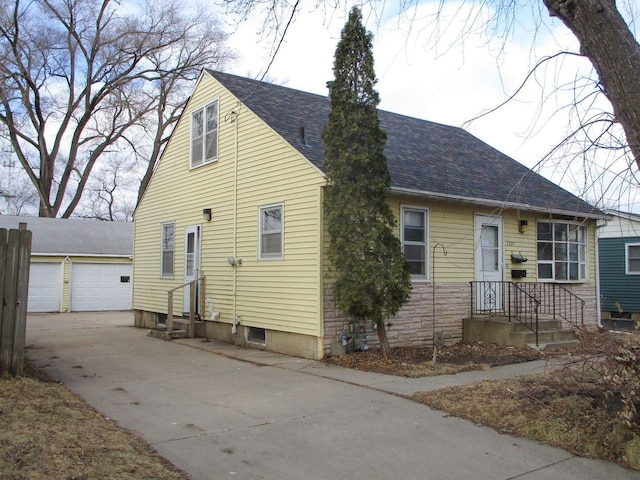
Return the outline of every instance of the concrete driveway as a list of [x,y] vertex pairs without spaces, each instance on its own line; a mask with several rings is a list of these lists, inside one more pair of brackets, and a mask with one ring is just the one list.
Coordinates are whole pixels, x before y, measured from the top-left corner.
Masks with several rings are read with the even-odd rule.
[[197,339],[169,342],[147,337],[146,330],[133,328],[131,312],[81,313],[28,316],[27,357],[88,401],[95,408],[124,427],[137,432],[162,455],[196,479],[326,480],[331,479],[514,479],[529,480],[640,479],[640,474],[603,461],[582,459],[564,451],[519,438],[498,434],[493,430],[437,412],[396,395],[495,376],[506,376],[542,368],[541,363],[434,379],[398,379],[387,376],[346,370],[306,360]]

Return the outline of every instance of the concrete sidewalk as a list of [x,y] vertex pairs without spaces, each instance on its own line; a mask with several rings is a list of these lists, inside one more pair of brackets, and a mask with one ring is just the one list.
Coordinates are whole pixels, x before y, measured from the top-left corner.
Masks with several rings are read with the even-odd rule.
[[528,440],[498,434],[493,430],[451,417],[398,396],[441,387],[544,370],[543,361],[437,378],[409,379],[343,369],[308,360],[195,339],[167,342],[146,336],[146,331],[133,328],[131,313],[31,315],[28,320],[27,357],[121,426],[137,432],[164,456],[195,479],[263,479],[272,480],[317,479],[501,479],[640,479],[640,474],[606,462],[575,457],[569,453]]
[[412,378],[400,377],[337,367],[320,362],[292,357],[271,352],[234,346],[221,341],[197,339],[176,339],[174,342],[197,349],[260,366],[267,366],[289,370],[312,375],[402,396],[409,396],[417,392],[430,391],[449,386],[458,386],[479,382],[485,379],[498,379],[543,372],[554,365],[545,360],[542,360],[502,366],[486,370],[464,372],[453,375],[445,375],[432,377]]

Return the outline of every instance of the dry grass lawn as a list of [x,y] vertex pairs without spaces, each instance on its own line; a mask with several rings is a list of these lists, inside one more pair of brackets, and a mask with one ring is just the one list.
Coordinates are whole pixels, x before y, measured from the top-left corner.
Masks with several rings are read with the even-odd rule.
[[47,480],[56,479],[78,480],[91,479],[126,479],[183,480],[189,477],[174,467],[138,437],[119,427],[112,421],[104,417],[61,384],[49,380],[41,373],[29,367],[24,378],[0,377],[0,479],[11,479]]
[[[436,366],[432,365],[432,350],[423,346],[393,348],[391,359],[384,359],[378,350],[343,355],[326,359],[327,363],[355,369],[412,377],[454,373],[458,371],[489,368],[496,365],[525,361],[537,358],[562,359],[567,367],[549,374],[525,376],[499,381],[486,381],[463,387],[451,387],[429,392],[417,393],[412,399],[449,414],[491,427],[501,432],[529,438],[570,451],[581,456],[606,459],[640,471],[640,430],[637,419],[631,427],[620,419],[623,396],[602,373],[603,358],[634,337],[603,332],[583,335],[580,343],[555,354],[538,354],[529,349],[519,349],[483,343],[461,343],[443,348],[439,353]],[[638,378],[631,382],[620,381],[634,390],[638,384]],[[634,359],[631,363],[637,367],[640,357],[632,353]],[[640,389],[634,393],[627,391],[638,401],[640,394]],[[640,346],[640,339],[635,338],[636,345]],[[640,403],[635,408],[640,413]]]
[[470,420],[476,423],[491,427],[500,432],[534,439],[543,443],[562,448],[580,456],[605,459],[633,469],[640,469],[640,432],[629,428],[617,417],[610,404],[616,400],[606,398],[591,382],[579,380],[578,375],[568,375],[564,370],[551,373],[519,377],[496,381],[487,380],[471,385],[415,394],[412,399],[452,415]]

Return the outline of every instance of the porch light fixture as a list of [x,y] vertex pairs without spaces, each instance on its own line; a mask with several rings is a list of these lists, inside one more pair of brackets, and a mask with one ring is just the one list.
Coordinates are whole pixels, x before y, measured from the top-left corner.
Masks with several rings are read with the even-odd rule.
[[206,208],[202,210],[203,215],[203,219],[208,222],[211,221],[212,217],[212,209],[210,208]]
[[521,233],[525,233],[528,229],[528,221],[526,220],[520,220],[519,222],[518,231]]

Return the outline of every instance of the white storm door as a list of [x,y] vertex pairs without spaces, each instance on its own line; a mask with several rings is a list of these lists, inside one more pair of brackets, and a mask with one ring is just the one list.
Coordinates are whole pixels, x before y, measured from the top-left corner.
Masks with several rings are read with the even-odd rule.
[[498,311],[503,310],[503,269],[503,246],[502,217],[492,216],[476,215],[474,228],[475,234],[475,252],[476,308],[480,311]]
[[[190,282],[200,277],[200,237],[201,229],[200,225],[187,226],[185,232],[185,244],[184,283]],[[184,301],[183,312],[189,312],[189,307],[190,297],[189,286],[184,286]],[[196,287],[196,297],[195,312],[198,312],[199,298],[199,284]]]

